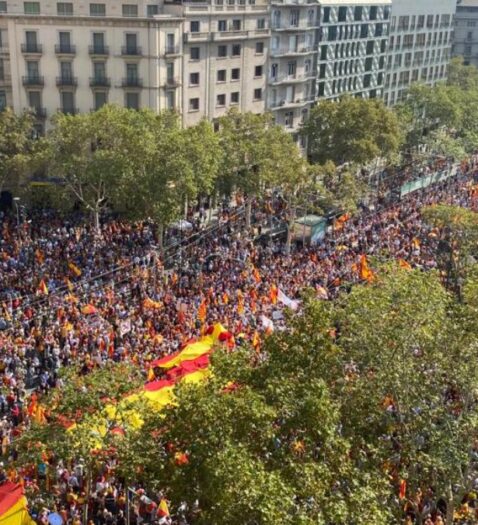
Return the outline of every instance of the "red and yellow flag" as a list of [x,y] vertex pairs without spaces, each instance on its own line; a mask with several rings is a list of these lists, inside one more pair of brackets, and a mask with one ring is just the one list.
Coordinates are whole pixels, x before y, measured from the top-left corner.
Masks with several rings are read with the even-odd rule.
[[398,262],[400,267],[407,270],[412,270],[412,268],[410,264],[406,261],[403,259],[399,259],[399,261]]
[[48,295],[49,292],[46,284],[44,280],[45,279],[42,279],[39,284],[37,291],[39,294]]
[[146,309],[157,310],[162,308],[162,303],[160,302],[155,301],[147,297],[143,302],[143,308]]
[[207,314],[207,310],[206,299],[203,298],[200,304],[198,309],[197,316],[198,319],[203,325],[205,322]]
[[402,479],[400,482],[399,491],[399,499],[401,500],[405,499],[406,495],[407,484],[406,480]]
[[276,305],[278,298],[278,289],[276,285],[274,284],[272,284],[270,289],[269,296],[272,304]]
[[261,281],[261,277],[259,272],[257,268],[255,266],[253,269],[253,275],[254,279],[258,285]]
[[167,502],[163,497],[160,501],[157,513],[159,517],[168,517],[171,515],[170,514]]
[[70,262],[68,263],[68,267],[73,274],[77,277],[81,276],[82,272],[81,271],[74,263]]
[[359,268],[359,276],[361,280],[365,280],[369,282],[371,282],[374,280],[375,276],[372,270],[369,268],[367,259],[366,255],[361,255],[360,259]]
[[35,523],[30,516],[27,509],[27,501],[24,492],[23,487],[19,484],[12,483],[11,481],[5,481],[0,487],[0,521],[2,525],[34,525]]

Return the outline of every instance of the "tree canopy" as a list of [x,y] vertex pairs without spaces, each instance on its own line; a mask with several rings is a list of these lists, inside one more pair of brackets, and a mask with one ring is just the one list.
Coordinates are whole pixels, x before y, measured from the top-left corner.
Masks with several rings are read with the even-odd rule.
[[387,158],[398,150],[401,140],[401,132],[399,122],[394,112],[386,107],[382,101],[377,99],[364,99],[345,96],[337,101],[325,100],[321,102],[311,110],[308,120],[304,123],[302,131],[308,142],[308,151],[311,161],[321,164],[331,161],[338,165],[350,162],[354,163],[365,164],[378,157]]

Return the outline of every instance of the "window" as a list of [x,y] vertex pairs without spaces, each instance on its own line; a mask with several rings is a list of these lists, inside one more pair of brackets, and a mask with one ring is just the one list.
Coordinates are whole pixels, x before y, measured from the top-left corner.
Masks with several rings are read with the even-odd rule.
[[71,80],[73,77],[72,63],[68,61],[63,61],[61,62],[60,63],[60,75],[62,79],[67,80]]
[[198,111],[199,109],[199,98],[193,98],[189,99],[189,111]]
[[175,92],[170,90],[166,92],[166,99],[167,109],[170,110],[174,110],[175,108]]
[[226,80],[226,70],[224,69],[217,71],[217,82],[225,82]]
[[233,68],[231,71],[231,80],[235,81],[240,79],[240,69],[238,68]]
[[330,7],[325,7],[323,10],[323,22],[327,23],[330,22]]
[[137,82],[138,78],[138,64],[126,64],[126,73],[127,81],[131,83]]
[[263,75],[263,66],[261,65],[257,65],[259,66],[255,66],[255,71],[254,76],[257,77],[262,77]]
[[368,55],[370,55],[374,53],[374,42],[373,40],[369,40],[368,42],[367,40],[366,53]]
[[107,104],[107,92],[102,91],[98,91],[94,93],[94,109],[97,110],[101,108],[103,106]]
[[284,116],[284,123],[285,127],[290,128],[294,127],[293,126],[294,114],[293,110],[288,112],[286,112]]
[[256,27],[258,30],[265,29],[265,19],[263,18],[259,18],[261,19],[257,19],[257,23]]
[[226,95],[224,94],[221,94],[217,95],[216,105],[219,106],[225,106],[226,100]]
[[254,89],[253,96],[254,100],[262,100],[262,89],[260,88],[256,88],[258,89]]
[[232,47],[232,56],[240,56],[241,54],[241,45],[239,44],[234,44]]
[[218,48],[218,57],[226,57],[227,55],[227,46],[225,45],[219,45]]
[[0,111],[4,110],[5,109],[7,105],[6,100],[6,92],[4,91],[0,91]]
[[24,13],[27,14],[40,14],[40,3],[38,2],[24,2]]
[[138,5],[134,4],[123,4],[122,7],[122,15],[125,17],[137,17],[138,15]]
[[363,7],[361,6],[356,6],[354,10],[354,20],[357,21],[361,21],[362,19]]
[[30,108],[34,108],[36,109],[41,108],[41,92],[37,91],[29,91],[28,94],[28,104]]
[[126,93],[125,96],[125,106],[129,109],[131,109],[138,110],[140,106],[140,94],[136,92],[132,92],[130,93]]
[[239,92],[232,92],[230,98],[230,103],[233,104],[238,104],[239,102]]
[[27,76],[30,78],[38,78],[39,76],[39,62],[37,61],[27,61],[26,64]]
[[299,10],[295,9],[290,10],[289,21],[291,27],[298,27],[299,23]]
[[69,2],[58,2],[57,5],[57,14],[61,16],[69,16],[73,15],[73,3]]
[[70,32],[62,31],[60,32],[59,33],[59,41],[60,49],[63,50],[70,50],[71,46],[71,36]]
[[94,78],[97,80],[104,80],[106,77],[106,63],[104,62],[94,62],[93,64],[93,68]]
[[106,14],[106,9],[105,4],[99,3],[90,3],[90,16],[105,16]]
[[200,48],[198,47],[191,47],[190,50],[190,59],[193,60],[199,60],[200,58]]
[[234,19],[232,22],[232,30],[235,31],[240,31],[241,29],[241,20],[239,19]]
[[190,82],[189,82],[191,86],[195,86],[199,85],[199,79],[200,77],[198,72],[196,72],[190,74]]
[[60,93],[61,105],[61,110],[65,113],[75,113],[75,108],[74,110],[75,104],[74,93],[70,91],[63,91]]
[[198,21],[191,21],[190,24],[190,32],[194,33],[200,31],[200,22]]
[[377,6],[371,6],[370,8],[370,12],[369,19],[372,20],[376,20],[377,18]]
[[264,43],[262,42],[256,42],[256,46],[255,50],[256,54],[263,54],[264,52]]
[[157,5],[148,5],[147,8],[147,16],[149,17],[154,16],[159,14],[159,6]]
[[223,32],[227,31],[227,21],[225,20],[218,20],[218,30],[219,32]]
[[170,83],[174,82],[174,63],[172,62],[170,62],[166,64],[167,78],[168,83]]
[[338,17],[338,21],[341,22],[345,22],[346,20],[347,11],[347,7],[339,7]]

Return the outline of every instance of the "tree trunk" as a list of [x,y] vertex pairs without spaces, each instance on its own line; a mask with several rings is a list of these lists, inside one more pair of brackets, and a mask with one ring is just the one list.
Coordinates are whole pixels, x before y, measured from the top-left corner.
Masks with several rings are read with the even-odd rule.
[[[293,207],[290,212],[290,215],[287,227],[287,234],[285,250],[286,254],[289,255],[291,251],[292,233],[295,220],[296,211]],[[305,238],[304,240],[304,245],[305,243]]]
[[164,227],[163,223],[159,223],[157,233],[158,245],[160,252],[160,254],[164,265]]
[[213,208],[215,200],[215,199],[211,194],[209,197],[209,202],[208,219],[208,223],[211,223],[212,219]]
[[100,211],[98,207],[97,206],[94,210],[93,214],[94,216],[94,225],[95,229],[99,234],[100,228]]
[[184,202],[184,219],[187,220],[188,218],[188,197],[186,194]]
[[246,199],[246,227],[248,230],[251,226],[252,205],[252,198],[248,196]]
[[445,523],[447,524],[445,525],[453,525],[454,511],[454,501],[452,489],[451,484],[450,484],[448,488],[447,499],[446,519]]

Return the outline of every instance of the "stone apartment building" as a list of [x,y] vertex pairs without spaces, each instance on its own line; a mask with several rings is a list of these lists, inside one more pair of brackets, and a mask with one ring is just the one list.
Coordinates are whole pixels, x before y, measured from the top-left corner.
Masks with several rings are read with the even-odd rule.
[[463,56],[465,64],[470,65],[478,66],[478,0],[458,0],[455,23],[454,34],[454,39],[452,52],[453,56]]
[[100,2],[77,0],[68,2],[0,0],[0,108],[11,105],[17,113],[32,107],[36,112],[39,128],[44,128],[55,111],[74,113],[94,110],[109,102],[132,108],[147,107],[155,111],[174,109],[180,113],[184,126],[193,125],[203,117],[213,121],[232,107],[257,113],[270,111],[276,121],[295,135],[314,103],[323,98],[336,98],[346,93],[362,97],[384,97],[388,105],[398,102],[411,82],[421,80],[432,83],[445,78],[451,43],[455,0],[104,0]]

